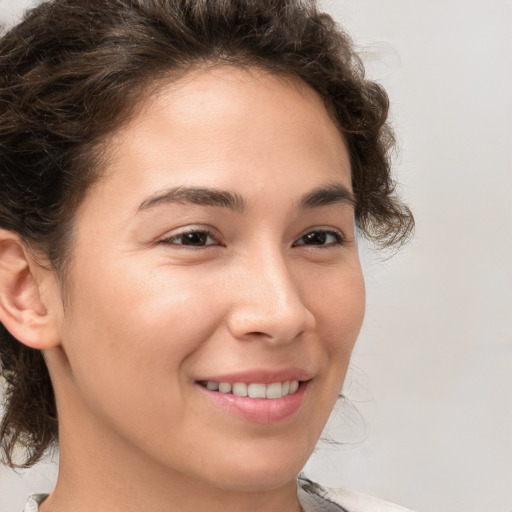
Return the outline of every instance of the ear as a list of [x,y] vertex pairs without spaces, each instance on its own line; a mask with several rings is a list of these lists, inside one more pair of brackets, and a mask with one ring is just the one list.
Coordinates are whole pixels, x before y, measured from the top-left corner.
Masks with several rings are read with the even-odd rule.
[[56,280],[54,273],[41,267],[35,260],[32,253],[18,235],[9,231],[0,229],[0,321],[13,336],[22,343],[32,348],[41,350],[55,347],[60,344],[60,339],[58,327],[58,307],[60,295],[57,291]]

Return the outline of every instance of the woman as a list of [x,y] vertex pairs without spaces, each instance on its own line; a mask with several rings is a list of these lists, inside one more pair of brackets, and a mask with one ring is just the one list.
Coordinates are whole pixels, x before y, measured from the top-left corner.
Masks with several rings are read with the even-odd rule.
[[[52,494],[31,497],[26,511],[57,512],[65,510],[245,511],[394,510],[399,508],[346,492],[331,493],[297,476],[316,443],[339,394],[364,313],[364,284],[357,251],[358,232],[382,246],[400,245],[411,233],[413,221],[409,210],[394,196],[388,156],[393,140],[386,122],[388,97],[377,84],[367,81],[348,37],[310,1],[53,0],[33,9],[0,42],[0,177],[0,304],[2,373],[7,385],[5,413],[0,431],[5,461],[11,466],[33,464],[58,441],[60,462],[58,482]],[[16,462],[13,449],[20,444],[26,448],[26,460]]]

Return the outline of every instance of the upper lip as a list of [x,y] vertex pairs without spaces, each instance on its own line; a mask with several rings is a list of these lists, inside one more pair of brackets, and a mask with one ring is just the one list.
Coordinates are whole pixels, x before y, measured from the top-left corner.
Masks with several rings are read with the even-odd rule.
[[221,374],[211,375],[197,379],[197,381],[206,382],[220,382],[233,384],[238,382],[249,383],[260,383],[267,384],[279,382],[294,381],[306,381],[312,379],[312,373],[307,370],[299,368],[285,368],[281,369],[252,369],[234,372],[227,374]]

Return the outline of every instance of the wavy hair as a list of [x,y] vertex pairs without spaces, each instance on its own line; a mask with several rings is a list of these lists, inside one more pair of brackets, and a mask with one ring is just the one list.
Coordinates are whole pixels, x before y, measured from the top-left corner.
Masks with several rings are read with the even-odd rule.
[[[387,121],[389,98],[380,85],[365,78],[364,68],[348,35],[311,0],[51,0],[28,11],[21,22],[0,38],[0,227],[17,233],[29,246],[45,253],[52,269],[62,276],[72,248],[73,214],[88,189],[101,173],[101,143],[130,117],[141,98],[147,97],[159,83],[172,81],[198,65],[223,63],[245,67],[256,67],[302,80],[320,95],[334,115],[347,144],[350,156],[358,231],[381,247],[399,247],[413,233],[413,215],[396,195],[389,156],[395,142]],[[6,465],[27,467],[38,461],[48,448],[58,443],[58,423],[54,392],[42,353],[22,345],[0,323],[0,373],[4,380],[4,412],[0,427],[0,447]],[[18,444],[25,448],[25,460],[16,463],[13,451]]]

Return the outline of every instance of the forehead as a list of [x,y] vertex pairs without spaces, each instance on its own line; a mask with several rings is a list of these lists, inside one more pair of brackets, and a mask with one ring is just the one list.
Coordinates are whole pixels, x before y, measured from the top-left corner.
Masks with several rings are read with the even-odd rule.
[[[310,183],[310,187],[341,180],[350,189],[350,162],[342,135],[320,96],[300,80],[274,74],[261,70],[219,66],[194,70],[175,82],[160,85],[156,93],[142,101],[130,121],[113,135],[108,144],[108,164],[102,181],[108,181],[110,193],[115,195],[107,200],[111,203],[116,201],[119,191],[130,188],[129,192],[139,191],[144,196],[159,188],[174,186],[205,186],[232,189],[234,185],[241,194],[253,192],[260,187],[285,187],[292,192],[296,183],[289,179],[307,175],[319,183]],[[304,190],[297,190],[297,194],[303,195]]]
[[[238,134],[237,138],[242,142],[245,136],[251,137],[264,126],[266,131],[258,133],[260,140],[265,135],[271,149],[274,134],[296,136],[302,131],[302,138],[308,147],[321,141],[339,148],[339,156],[345,152],[344,139],[337,125],[335,117],[318,93],[298,78],[282,74],[277,74],[264,69],[218,65],[194,69],[175,81],[159,82],[154,91],[140,102],[129,122],[113,135],[111,148],[115,156],[115,148],[131,143],[134,136],[141,141],[146,137],[153,137],[155,129],[161,128],[162,133],[172,133],[175,143],[197,142],[210,143],[220,148],[235,130]],[[312,130],[303,130],[307,124]]]

